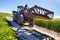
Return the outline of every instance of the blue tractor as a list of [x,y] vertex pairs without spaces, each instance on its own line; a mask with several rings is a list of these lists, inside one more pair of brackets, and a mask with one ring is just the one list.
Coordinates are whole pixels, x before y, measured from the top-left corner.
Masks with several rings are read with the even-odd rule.
[[29,22],[29,26],[32,27],[33,27],[34,23],[34,15],[33,15],[31,10],[29,9],[27,5],[24,6],[26,7],[20,6],[19,5],[17,11],[13,11],[13,21],[14,21],[21,25],[21,26],[25,25],[23,24],[27,22],[28,24]]

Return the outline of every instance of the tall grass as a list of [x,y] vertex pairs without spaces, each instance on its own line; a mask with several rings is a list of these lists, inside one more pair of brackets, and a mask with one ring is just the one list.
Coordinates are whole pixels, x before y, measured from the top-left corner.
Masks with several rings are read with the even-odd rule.
[[35,22],[35,24],[42,27],[47,28],[51,30],[53,30],[59,32],[60,32],[60,20],[49,20],[41,19],[43,20],[39,19],[36,19]]
[[0,40],[18,40],[16,37],[16,36],[15,32],[11,30],[11,27],[6,20],[6,16],[10,16],[10,14],[8,14],[0,13]]

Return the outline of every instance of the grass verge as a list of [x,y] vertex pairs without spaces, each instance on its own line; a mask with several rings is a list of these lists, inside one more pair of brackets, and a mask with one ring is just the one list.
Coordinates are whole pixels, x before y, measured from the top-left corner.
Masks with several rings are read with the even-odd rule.
[[11,14],[1,13],[0,14],[0,40],[18,40],[16,36],[16,31],[15,33],[12,29],[11,31],[11,24],[10,26],[6,20],[6,16],[11,16]]
[[60,20],[59,19],[57,20],[52,20],[40,19],[36,19],[35,22],[36,25],[46,28],[52,30],[59,32],[60,32]]

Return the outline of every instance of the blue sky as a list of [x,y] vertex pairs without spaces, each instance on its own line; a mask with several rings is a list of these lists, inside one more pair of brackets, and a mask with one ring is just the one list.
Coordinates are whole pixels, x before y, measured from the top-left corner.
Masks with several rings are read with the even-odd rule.
[[54,11],[54,17],[60,17],[60,0],[0,0],[0,12],[3,12],[12,13],[13,10],[17,10],[17,6],[19,5],[23,5],[24,6],[26,4],[28,4],[29,7],[31,7],[35,5],[37,5],[50,10],[53,11]]

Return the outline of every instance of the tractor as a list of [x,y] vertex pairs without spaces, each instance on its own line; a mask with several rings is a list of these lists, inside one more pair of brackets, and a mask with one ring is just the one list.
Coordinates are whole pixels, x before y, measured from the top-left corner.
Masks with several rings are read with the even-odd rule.
[[[27,5],[24,6],[26,7],[20,6],[19,5],[17,11],[13,11],[13,21],[21,25],[21,26],[25,25],[29,25],[31,27],[35,26],[34,25],[34,15],[33,15],[31,10],[27,7]],[[26,23],[28,24],[25,24]]]

